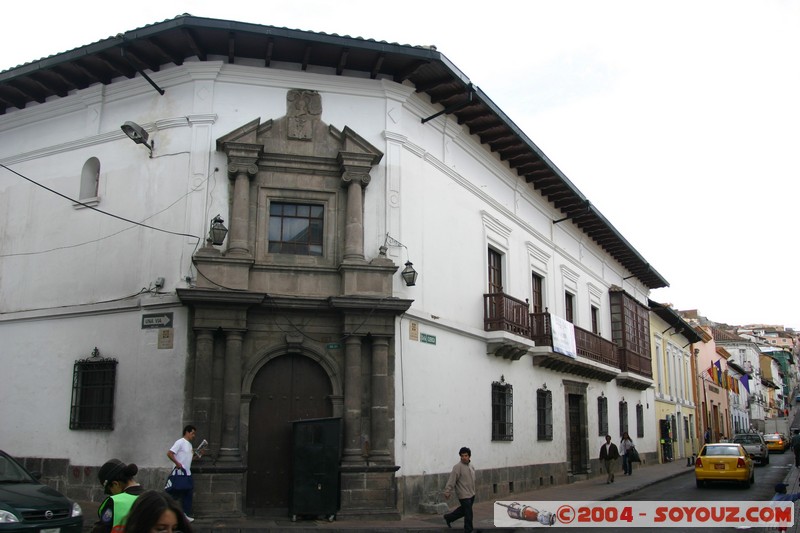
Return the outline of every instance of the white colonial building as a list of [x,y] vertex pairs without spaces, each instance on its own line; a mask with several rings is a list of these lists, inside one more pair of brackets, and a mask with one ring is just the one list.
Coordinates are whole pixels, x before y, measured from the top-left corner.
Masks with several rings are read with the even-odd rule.
[[[253,512],[315,512],[297,508],[308,486],[325,487],[317,509],[362,517],[393,516],[436,502],[460,446],[471,446],[482,499],[596,475],[602,437],[629,431],[646,457],[657,455],[648,294],[668,284],[493,101],[436,49],[185,16],[138,29],[0,73],[0,330],[5,386],[0,389],[0,447],[15,456],[45,464],[46,478],[75,497],[100,498],[95,469],[112,456],[140,465],[142,484],[157,488],[169,467],[164,455],[185,424],[194,424],[212,452],[195,466],[197,516],[230,516]],[[206,240],[210,227],[229,229],[222,246]],[[319,460],[323,478],[314,478],[297,458]]]

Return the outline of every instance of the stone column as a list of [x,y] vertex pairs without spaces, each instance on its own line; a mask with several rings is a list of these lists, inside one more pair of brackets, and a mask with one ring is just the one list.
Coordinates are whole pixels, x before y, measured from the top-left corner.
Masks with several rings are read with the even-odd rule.
[[369,183],[371,179],[369,175],[373,162],[374,155],[368,154],[361,154],[345,152],[340,152],[338,157],[341,165],[343,187],[347,187],[347,199],[345,233],[344,261],[359,262],[364,262],[363,194],[363,190]]
[[362,179],[346,176],[342,179],[347,185],[347,198],[344,260],[364,260],[363,231],[363,202]]
[[361,445],[361,400],[362,390],[361,367],[361,337],[351,336],[345,340],[345,372],[344,395],[344,434],[345,440],[343,454],[343,462],[363,461]]
[[254,161],[240,161],[230,160],[228,171],[234,178],[233,202],[230,219],[230,229],[228,247],[228,253],[236,255],[251,255],[248,236],[249,226],[250,182],[250,177],[256,174],[257,166]]
[[388,448],[389,434],[388,391],[388,354],[389,338],[384,336],[373,337],[372,350],[372,364],[371,387],[372,392],[371,405],[371,438],[372,450],[369,457],[374,461],[387,462],[391,458]]
[[224,380],[222,444],[219,455],[218,462],[242,462],[239,439],[240,435],[240,408],[242,392],[241,388],[243,331],[226,331],[225,375]]
[[197,433],[207,438],[210,434],[211,410],[212,406],[213,354],[214,344],[213,331],[206,329],[197,330],[194,387],[194,410],[192,423],[197,426]]

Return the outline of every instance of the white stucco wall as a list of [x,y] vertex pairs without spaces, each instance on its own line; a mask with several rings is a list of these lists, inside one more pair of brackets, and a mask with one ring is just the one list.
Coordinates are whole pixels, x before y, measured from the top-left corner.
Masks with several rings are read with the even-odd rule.
[[[568,221],[553,225],[562,215],[495,156],[446,116],[422,124],[420,119],[439,111],[409,88],[383,80],[357,79],[312,72],[287,71],[212,61],[167,68],[150,76],[167,91],[160,97],[144,79],[123,80],[0,116],[0,162],[66,195],[78,195],[82,165],[92,156],[101,160],[99,209],[172,231],[204,237],[211,217],[228,212],[229,186],[224,156],[216,152],[215,140],[257,117],[263,122],[285,115],[288,88],[314,89],[322,93],[323,121],[341,130],[347,125],[385,154],[365,192],[365,256],[375,258],[387,232],[407,247],[389,249],[389,256],[400,268],[409,258],[421,275],[416,287],[405,287],[395,275],[395,296],[415,300],[409,312],[399,321],[403,333],[396,340],[396,454],[402,476],[449,470],[461,445],[470,445],[481,468],[566,461],[563,379],[586,382],[590,457],[603,440],[592,433],[597,426],[596,398],[602,392],[608,399],[609,427],[613,435],[619,426],[616,405],[623,396],[631,408],[629,421],[634,430],[636,401],[653,407],[653,394],[534,367],[529,356],[513,362],[487,355],[483,319],[483,295],[486,290],[486,251],[489,244],[504,252],[504,292],[519,299],[530,298],[532,269],[545,277],[544,305],[554,314],[564,316],[564,290],[575,292],[576,324],[590,330],[590,303],[600,306],[600,331],[609,338],[608,288],[617,284],[644,303],[648,291],[603,251]],[[97,463],[98,457],[121,456],[142,466],[163,466],[164,449],[179,435],[182,415],[178,407],[186,365],[187,319],[174,298],[174,288],[186,286],[197,239],[151,231],[80,208],[3,170],[0,175],[0,362],[20,386],[0,389],[0,426],[15,429],[0,436],[0,446],[17,455],[68,456],[75,462]],[[95,347],[119,361],[114,432],[68,431],[72,365]],[[502,377],[514,387],[514,442],[491,442],[491,383]],[[141,330],[141,316],[156,301],[175,313],[175,348],[156,350],[152,331]],[[546,383],[553,394],[554,441],[536,442],[535,390]],[[118,126],[129,119],[147,127],[156,146],[152,155],[126,138]],[[408,340],[408,321],[417,320],[423,332],[437,336],[436,346]],[[165,296],[142,295],[126,299],[151,285],[157,276],[166,278]]]
[[[3,339],[2,364],[5,384],[0,389],[0,422],[4,429],[0,438],[0,448],[13,455],[59,458],[70,457],[74,464],[97,465],[98,458],[123,457],[141,467],[164,466],[163,456],[168,448],[181,433],[183,384],[186,353],[185,312],[172,298],[145,297],[111,313],[98,310],[91,312],[72,312],[61,317],[50,316],[39,319],[0,322],[0,335]],[[90,358],[94,346],[99,349],[101,357],[117,359],[114,431],[69,430],[73,369],[75,360]],[[173,312],[177,326],[172,349],[158,349],[157,329],[141,329],[142,313]]]
[[[486,335],[483,330],[483,295],[487,289],[487,248],[491,246],[502,253],[504,292],[521,300],[530,298],[532,270],[545,277],[544,305],[553,313],[564,316],[564,290],[575,293],[576,324],[591,330],[590,304],[600,306],[600,332],[610,333],[608,290],[612,284],[623,285],[624,269],[569,223],[553,224],[562,215],[449,119],[437,119],[421,126],[420,118],[436,112],[414,97],[406,104],[402,118],[387,123],[388,215],[388,232],[408,248],[394,251],[393,260],[401,265],[408,255],[421,275],[415,288],[395,286],[398,293],[415,301],[402,321],[403,334],[397,341],[397,427],[396,452],[404,476],[448,471],[461,445],[471,446],[476,463],[482,468],[566,462],[566,418],[563,379],[587,383],[588,447],[592,458],[603,440],[597,433],[597,397],[602,391],[608,399],[609,431],[615,436],[619,427],[617,403],[624,397],[629,406],[629,426],[635,435],[635,406],[639,400],[645,408],[646,436],[642,444],[645,451],[655,449],[652,392],[618,388],[615,381],[604,383],[533,366],[529,355],[513,363],[486,353]],[[491,442],[491,383],[502,378],[514,388],[514,441]],[[536,390],[546,384],[553,395],[554,441],[536,441]],[[417,321],[421,333],[436,335],[436,346],[408,339],[408,321]],[[640,298],[645,294],[641,287],[624,282],[626,290]]]

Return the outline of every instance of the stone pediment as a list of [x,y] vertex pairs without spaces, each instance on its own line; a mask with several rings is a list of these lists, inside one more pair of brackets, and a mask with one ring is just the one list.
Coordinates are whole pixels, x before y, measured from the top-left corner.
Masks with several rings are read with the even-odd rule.
[[371,166],[375,165],[382,159],[383,153],[349,127],[340,130],[321,121],[322,106],[321,95],[315,91],[294,89],[287,92],[287,114],[280,118],[268,120],[262,123],[260,118],[249,122],[219,138],[216,144],[218,151],[229,152],[232,147],[248,145],[252,148],[259,147],[259,151],[267,157],[272,154],[282,157],[291,156],[337,159],[343,153],[356,158]]

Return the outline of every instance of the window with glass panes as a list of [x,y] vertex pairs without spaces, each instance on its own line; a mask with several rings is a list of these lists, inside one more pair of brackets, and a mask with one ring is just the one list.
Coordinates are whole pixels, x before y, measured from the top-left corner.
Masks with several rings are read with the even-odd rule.
[[488,291],[490,294],[503,292],[502,267],[502,254],[491,248],[488,248]]
[[323,255],[323,248],[322,243],[323,237],[324,209],[322,205],[281,202],[271,202],[270,207],[268,252],[274,253],[319,256]]
[[532,275],[532,313],[541,313],[544,311],[543,300],[543,278],[534,272]]
[[568,292],[565,292],[565,319],[570,322],[574,324],[574,295]]

